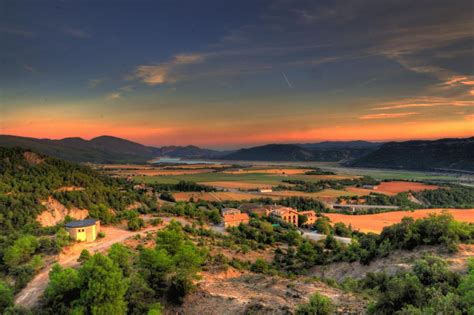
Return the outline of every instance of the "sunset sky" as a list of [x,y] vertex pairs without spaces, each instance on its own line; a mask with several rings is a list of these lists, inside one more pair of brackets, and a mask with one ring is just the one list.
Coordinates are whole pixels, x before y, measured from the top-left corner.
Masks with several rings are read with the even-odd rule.
[[316,142],[324,140],[372,140],[376,141],[474,136],[474,9],[472,0],[440,1],[409,0],[405,1],[357,0],[297,1],[281,0],[197,1],[85,0],[41,1],[0,0],[0,133],[54,139],[77,136],[87,139],[104,134],[122,137],[149,145],[196,145],[215,148],[236,148],[268,143]]

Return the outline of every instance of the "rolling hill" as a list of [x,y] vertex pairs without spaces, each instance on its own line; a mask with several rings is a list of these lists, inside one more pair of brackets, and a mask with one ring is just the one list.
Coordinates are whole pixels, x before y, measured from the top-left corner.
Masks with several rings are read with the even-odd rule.
[[0,135],[0,147],[20,147],[33,150],[44,154],[63,159],[76,162],[109,163],[144,163],[149,160],[160,156],[164,156],[186,158],[205,158],[218,157],[222,152],[200,148],[195,146],[171,146],[159,148],[147,146],[124,139],[110,136],[102,136],[87,140],[78,137],[66,138],[60,140],[42,139],[5,135]]
[[384,144],[377,150],[367,155],[348,163],[349,166],[358,167],[388,168],[401,169],[426,170],[440,171],[438,170],[453,171],[460,170],[474,172],[474,137],[461,139],[443,139],[432,141],[419,141],[391,142]]
[[361,147],[345,147],[343,143],[333,143],[329,145],[309,144],[302,145],[290,144],[273,144],[255,147],[246,149],[242,149],[224,156],[220,159],[229,160],[242,160],[265,161],[345,161],[361,157],[374,150],[373,148]]
[[243,160],[266,161],[311,161],[314,157],[312,152],[301,147],[296,145],[288,144],[270,144],[268,145],[261,146],[245,149],[241,149],[237,151],[227,155],[223,156],[222,159],[229,160]]

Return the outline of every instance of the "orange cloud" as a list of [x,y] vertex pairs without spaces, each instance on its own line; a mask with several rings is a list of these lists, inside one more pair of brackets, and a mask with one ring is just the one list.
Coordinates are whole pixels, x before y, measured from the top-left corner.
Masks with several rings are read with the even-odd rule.
[[180,54],[173,57],[173,59],[169,62],[156,65],[141,65],[137,67],[134,73],[131,77],[131,79],[138,79],[145,83],[149,85],[156,85],[166,83],[173,83],[177,81],[177,77],[175,73],[176,68],[180,66],[198,63],[202,62],[204,60],[204,56],[199,54]]
[[401,109],[405,108],[426,107],[452,106],[455,107],[467,107],[474,106],[474,101],[468,100],[460,100],[441,97],[421,97],[417,98],[406,99],[398,101],[383,103],[383,106],[379,106],[372,109],[375,110],[382,110]]
[[420,113],[414,112],[408,112],[406,113],[390,113],[374,114],[370,114],[361,116],[358,118],[364,120],[375,119],[389,119],[400,118],[408,116],[411,116],[419,114]]

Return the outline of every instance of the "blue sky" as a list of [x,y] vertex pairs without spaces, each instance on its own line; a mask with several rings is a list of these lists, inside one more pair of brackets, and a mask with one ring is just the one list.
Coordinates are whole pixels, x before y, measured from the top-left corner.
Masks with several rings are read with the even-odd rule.
[[121,1],[18,1],[0,0],[0,87],[0,133],[37,137],[59,138],[73,136],[88,138],[104,134],[116,135],[152,145],[191,144],[220,148],[249,146],[263,143],[361,139],[374,140],[394,140],[464,136],[472,135],[474,130],[473,5],[471,1],[381,1],[369,0],[347,1]]

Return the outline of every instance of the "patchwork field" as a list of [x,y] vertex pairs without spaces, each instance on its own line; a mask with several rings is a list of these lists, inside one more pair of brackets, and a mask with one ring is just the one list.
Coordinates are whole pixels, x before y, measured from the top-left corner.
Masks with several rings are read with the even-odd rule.
[[424,190],[432,190],[440,188],[436,185],[430,185],[422,183],[417,182],[401,181],[392,181],[388,182],[383,182],[377,186],[377,189],[367,189],[356,187],[347,187],[346,190],[356,195],[362,196],[363,195],[368,195],[371,193],[379,193],[389,195],[395,195],[401,192],[414,191],[416,192]]
[[224,171],[224,173],[233,174],[239,174],[260,173],[270,174],[291,175],[303,174],[306,172],[312,170],[310,169],[286,168],[246,168],[248,169],[243,169],[228,171]]
[[391,194],[395,194],[406,191],[414,191],[416,192],[424,190],[434,190],[440,187],[436,185],[428,185],[423,183],[403,181],[391,181],[389,182],[383,182],[378,186],[377,191],[383,193]]
[[331,213],[323,214],[327,216],[333,223],[342,222],[347,225],[352,224],[353,229],[362,231],[363,232],[369,232],[380,233],[384,227],[399,223],[403,217],[412,217],[416,219],[422,218],[427,216],[431,213],[439,214],[443,211],[447,211],[452,214],[455,220],[472,223],[474,223],[474,209],[421,209],[423,210],[407,211],[398,211],[366,215],[351,215]]

